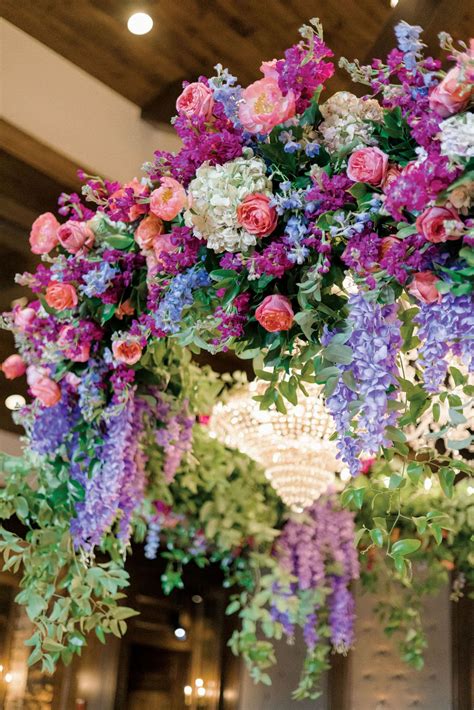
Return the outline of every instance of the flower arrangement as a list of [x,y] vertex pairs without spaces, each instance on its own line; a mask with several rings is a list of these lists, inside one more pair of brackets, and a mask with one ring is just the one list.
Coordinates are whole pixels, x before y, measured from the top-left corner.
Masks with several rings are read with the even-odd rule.
[[[83,195],[60,195],[59,220],[50,212],[37,218],[30,233],[31,250],[43,258],[35,273],[17,277],[35,293],[35,300],[3,316],[20,350],[1,365],[6,378],[26,375],[32,402],[15,415],[27,434],[24,462],[5,459],[7,486],[0,493],[2,518],[15,514],[31,528],[25,541],[2,528],[2,543],[7,569],[25,568],[19,598],[38,627],[31,640],[32,659],[51,671],[59,658],[67,662],[85,642],[84,632],[123,634],[132,611],[117,604],[127,580],[122,558],[131,538],[146,540],[146,552],[153,558],[164,534],[178,562],[216,560],[242,589],[228,609],[241,613],[242,628],[230,642],[246,658],[256,680],[270,681],[265,669],[275,660],[271,641],[301,625],[309,649],[298,697],[312,696],[318,672],[326,667],[329,648],[341,651],[352,645],[350,581],[359,575],[354,539],[366,556],[381,548],[393,577],[409,584],[412,556],[443,545],[442,530],[449,526],[449,515],[439,510],[405,515],[405,493],[435,475],[447,497],[454,496],[454,483],[472,470],[461,455],[472,442],[449,439],[445,452],[429,446],[413,453],[403,432],[428,413],[436,423],[446,402],[450,412],[442,435],[466,420],[462,405],[474,397],[474,301],[473,142],[474,50],[442,34],[441,41],[455,63],[445,75],[439,61],[422,55],[421,28],[401,23],[396,29],[398,48],[367,66],[340,60],[354,79],[369,87],[363,99],[344,91],[322,101],[324,86],[335,70],[318,20],[301,29],[301,39],[280,58],[261,64],[262,78],[245,88],[219,64],[215,76],[184,85],[173,124],[183,144],[177,155],[157,150],[143,177],[123,185],[84,175]],[[224,382],[192,364],[190,353],[203,349],[213,353],[231,348],[242,358],[254,358],[256,372],[269,386],[259,398],[261,407],[283,412],[305,394],[305,383],[319,383],[335,422],[339,454],[353,476],[338,501],[334,493],[294,520],[261,479],[260,472],[207,438],[195,418],[209,411]],[[390,468],[388,491],[366,475],[368,455]],[[386,513],[360,521],[370,496],[387,499]],[[181,580],[173,562],[162,584],[168,592]],[[96,548],[109,552],[110,563],[93,562]],[[405,538],[393,539],[401,520],[407,521]],[[34,486],[25,476],[32,468],[37,472]],[[267,640],[256,640],[258,624]],[[447,386],[452,379],[463,398]]]

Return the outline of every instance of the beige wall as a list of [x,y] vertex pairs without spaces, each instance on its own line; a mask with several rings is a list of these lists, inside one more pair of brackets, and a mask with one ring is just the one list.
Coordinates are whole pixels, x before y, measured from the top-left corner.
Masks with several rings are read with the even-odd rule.
[[1,57],[1,116],[23,131],[78,163],[110,178],[127,180],[140,175],[141,164],[152,158],[154,149],[175,150],[180,142],[173,133],[159,129],[140,119],[140,108],[56,53],[6,21],[0,20]]

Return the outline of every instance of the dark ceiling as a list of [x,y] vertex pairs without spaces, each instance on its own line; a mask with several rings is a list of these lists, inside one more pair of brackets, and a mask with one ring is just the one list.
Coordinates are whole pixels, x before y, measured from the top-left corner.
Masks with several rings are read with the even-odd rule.
[[[193,80],[203,73],[207,75],[218,61],[238,76],[243,85],[256,79],[261,60],[281,56],[283,50],[298,39],[297,29],[312,16],[319,16],[325,28],[325,38],[337,56],[366,60],[393,47],[393,26],[400,18],[425,27],[425,41],[436,51],[436,35],[441,30],[450,31],[455,37],[467,39],[474,22],[474,4],[464,0],[401,0],[393,10],[389,0],[143,0],[76,0],[69,2],[60,0],[2,0],[2,11],[6,19],[142,107],[154,107],[157,120],[166,120],[170,114],[170,95],[175,99],[182,79]],[[147,11],[154,19],[154,28],[146,36],[134,36],[127,31],[126,22],[130,14],[136,10]],[[348,87],[347,76],[340,69],[329,87],[333,91]]]

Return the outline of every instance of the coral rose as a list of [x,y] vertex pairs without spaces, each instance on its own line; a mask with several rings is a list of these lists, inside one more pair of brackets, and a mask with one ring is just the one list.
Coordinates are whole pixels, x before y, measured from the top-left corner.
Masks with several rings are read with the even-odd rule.
[[163,177],[159,188],[155,189],[151,194],[150,199],[150,209],[153,214],[165,220],[170,221],[176,217],[186,204],[186,193],[183,186],[177,181],[170,177]]
[[[127,198],[130,200],[130,189],[132,192],[132,199],[138,199],[148,196],[149,190],[146,185],[142,185],[138,179],[134,178],[133,180],[125,184],[111,195],[109,199],[109,207],[113,210],[117,209],[123,211],[118,201]],[[147,212],[148,208],[147,204],[136,201],[119,217],[124,221],[134,221],[141,215]]]
[[112,347],[113,355],[117,361],[130,365],[137,363],[140,359],[142,354],[142,346],[135,340],[129,340],[121,338],[113,342]]
[[271,234],[274,230],[276,226],[278,217],[275,208],[270,205],[270,200],[268,196],[260,193],[250,193],[245,198],[237,208],[237,219],[239,223],[246,231],[259,237],[265,237]]
[[60,311],[72,308],[76,306],[78,302],[78,298],[76,290],[71,284],[66,284],[52,280],[47,287],[45,297],[47,303],[50,308]]
[[61,398],[61,392],[60,388],[56,382],[47,376],[40,376],[42,377],[35,378],[33,383],[29,385],[32,395],[38,399],[44,406],[49,407],[53,406],[59,402]]
[[274,294],[266,297],[258,307],[255,312],[255,316],[257,320],[264,329],[270,332],[275,332],[279,331],[290,330],[293,324],[294,316],[290,300],[286,297],[278,294]]
[[275,77],[266,77],[255,82],[246,88],[242,93],[242,102],[239,106],[239,118],[244,128],[252,133],[261,134],[269,133],[275,126],[288,120],[294,116],[296,111],[294,94],[291,90],[284,96]]
[[45,254],[58,245],[58,230],[61,226],[55,216],[52,213],[48,212],[41,215],[34,221],[30,234],[29,240],[31,247],[31,251],[36,254]]
[[408,288],[409,293],[422,302],[427,304],[441,301],[442,297],[441,293],[436,289],[436,283],[440,281],[435,274],[429,271],[424,272],[418,272],[413,274],[413,278]]
[[211,118],[214,105],[213,91],[202,82],[194,82],[187,85],[176,101],[176,109],[178,113],[183,114],[188,118],[199,117],[208,120]]
[[71,254],[75,254],[82,250],[90,249],[94,243],[95,237],[94,233],[86,222],[82,222],[70,220],[61,226],[58,231],[58,239],[61,245]]
[[32,307],[27,307],[22,309],[18,309],[14,311],[14,324],[19,330],[23,332],[33,323],[36,318],[36,312]]
[[115,317],[122,321],[124,316],[129,316],[133,315],[135,310],[131,303],[129,299],[127,299],[119,305],[115,312]]
[[5,359],[5,360],[1,365],[1,369],[6,378],[10,380],[14,379],[25,374],[26,370],[26,365],[24,361],[21,356],[17,354],[13,354]]
[[135,232],[135,239],[141,249],[145,249],[145,250],[153,248],[153,244],[156,237],[164,232],[164,225],[162,219],[153,214],[151,214],[142,220]]
[[461,73],[461,69],[457,66],[452,68],[438,85],[434,88],[429,97],[429,107],[441,116],[445,118],[461,111],[467,106],[471,98],[474,94],[474,86],[466,81],[462,81],[460,77]]
[[460,238],[457,230],[452,231],[445,226],[445,221],[455,221],[460,229],[463,225],[457,212],[454,208],[446,206],[441,207],[435,206],[427,208],[416,220],[416,226],[418,233],[424,236],[426,240],[435,243],[439,243]]
[[353,152],[348,161],[347,174],[350,179],[356,182],[363,182],[375,186],[381,184],[385,177],[388,165],[388,156],[377,147],[364,147]]
[[153,245],[154,253],[156,257],[156,261],[158,265],[162,265],[164,263],[162,255],[167,254],[173,253],[177,251],[177,246],[173,243],[171,235],[166,234],[157,237]]

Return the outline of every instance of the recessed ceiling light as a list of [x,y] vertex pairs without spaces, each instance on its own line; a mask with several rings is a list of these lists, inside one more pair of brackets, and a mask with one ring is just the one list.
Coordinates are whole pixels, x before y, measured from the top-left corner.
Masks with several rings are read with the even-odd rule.
[[181,627],[178,627],[174,629],[174,634],[177,639],[181,640],[185,640],[187,635],[185,629]]
[[390,0],[390,5],[393,9],[394,8],[398,5],[399,1],[400,0]]
[[128,20],[127,24],[128,30],[132,33],[136,35],[143,35],[147,33],[152,29],[153,25],[153,21],[150,15],[142,12],[138,12],[131,15]]
[[25,399],[22,395],[14,394],[8,396],[5,400],[5,406],[9,409],[13,411],[19,409],[27,403]]
[[192,596],[192,602],[196,604],[198,604],[202,602],[203,600],[202,596],[200,595],[196,594]]

